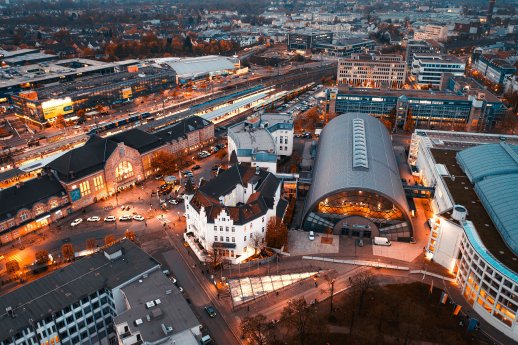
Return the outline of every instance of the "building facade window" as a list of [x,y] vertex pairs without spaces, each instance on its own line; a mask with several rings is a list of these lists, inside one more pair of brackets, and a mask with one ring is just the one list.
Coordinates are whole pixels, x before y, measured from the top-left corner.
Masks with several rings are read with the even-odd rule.
[[23,211],[20,215],[20,220],[23,221],[27,221],[25,220],[29,219],[29,212],[27,211]]
[[45,209],[43,205],[40,204],[38,205],[34,208],[34,213],[35,215],[39,215],[45,212]]
[[50,203],[50,209],[53,209],[58,207],[59,205],[59,201],[54,199],[55,200],[51,200]]
[[100,176],[96,176],[93,181],[94,181],[94,190],[97,191],[104,189],[104,181],[102,175],[98,175]]
[[81,196],[83,197],[89,195],[91,192],[89,181],[84,181],[79,184]]
[[134,172],[133,167],[131,163],[127,161],[122,161],[117,167],[115,171],[115,179],[118,183],[134,176]]

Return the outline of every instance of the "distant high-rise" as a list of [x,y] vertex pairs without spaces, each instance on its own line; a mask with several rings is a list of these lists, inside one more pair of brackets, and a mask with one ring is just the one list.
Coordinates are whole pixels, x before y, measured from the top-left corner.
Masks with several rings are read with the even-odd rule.
[[488,34],[489,34],[491,26],[492,17],[496,0],[489,0],[488,10],[486,18],[486,30]]

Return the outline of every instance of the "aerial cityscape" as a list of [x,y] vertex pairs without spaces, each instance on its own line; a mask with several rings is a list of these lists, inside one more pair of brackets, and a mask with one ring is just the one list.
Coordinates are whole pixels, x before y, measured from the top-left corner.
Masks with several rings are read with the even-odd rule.
[[518,345],[518,0],[257,0],[0,0],[0,345]]

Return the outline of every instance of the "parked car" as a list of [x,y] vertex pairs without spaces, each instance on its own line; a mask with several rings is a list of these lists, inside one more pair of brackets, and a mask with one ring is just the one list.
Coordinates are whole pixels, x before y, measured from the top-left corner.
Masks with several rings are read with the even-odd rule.
[[161,180],[163,177],[163,175],[161,174],[159,174],[155,176],[155,180]]
[[309,237],[310,242],[311,241],[315,240],[315,235],[314,231],[310,231],[309,234],[308,239]]
[[204,306],[206,307],[204,308],[208,315],[212,318],[216,317],[216,315],[217,315],[215,310],[213,306],[209,305],[208,306]]
[[202,167],[200,165],[196,165],[191,168],[192,170],[193,171],[198,170]]
[[133,220],[139,221],[143,221],[145,220],[143,216],[141,215],[137,215],[139,214],[133,216]]
[[175,199],[170,199],[169,202],[170,203],[174,205],[178,205],[180,203]]
[[87,221],[90,222],[96,222],[100,221],[101,218],[97,216],[94,216],[87,218]]
[[72,227],[74,227],[81,223],[84,220],[81,218],[77,218],[79,219],[75,219],[71,224]]
[[119,217],[119,221],[130,221],[132,220],[132,216],[128,215],[123,215]]
[[108,216],[104,218],[104,222],[114,222],[116,221],[116,217],[111,215],[109,216]]
[[364,245],[364,243],[362,239],[358,239],[357,242],[358,247],[363,247]]

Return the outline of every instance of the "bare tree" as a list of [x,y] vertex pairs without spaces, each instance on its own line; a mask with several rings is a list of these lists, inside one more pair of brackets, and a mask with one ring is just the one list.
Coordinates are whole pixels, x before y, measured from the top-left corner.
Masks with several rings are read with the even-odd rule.
[[86,248],[89,250],[94,250],[97,246],[97,240],[95,238],[91,238],[86,241]]
[[314,307],[310,305],[308,305],[304,298],[289,300],[287,307],[286,305],[281,314],[281,320],[294,329],[299,340],[299,345],[304,345],[308,337],[312,332],[317,324],[316,319],[316,315]]
[[106,234],[104,241],[105,241],[105,245],[109,246],[110,245],[114,243],[115,241],[115,236],[112,234],[108,234],[107,236]]
[[40,250],[35,253],[36,262],[39,264],[44,264],[48,262],[49,258],[48,259],[48,254],[49,254],[47,250]]
[[224,257],[223,256],[221,250],[220,250],[216,248],[213,248],[207,252],[206,257],[206,261],[209,266],[210,267],[214,270],[218,269],[219,267],[223,262]]
[[288,230],[286,226],[279,217],[271,217],[267,224],[265,239],[266,243],[268,247],[280,249],[286,244],[288,236]]
[[241,328],[243,337],[248,339],[252,344],[257,345],[268,345],[268,339],[267,335],[268,327],[266,320],[266,317],[262,314],[258,314],[250,317],[248,316],[243,319],[241,323]]
[[135,242],[136,237],[134,232],[129,230],[126,230],[125,233],[125,237],[129,240],[133,242]]
[[361,316],[365,297],[368,292],[375,287],[377,283],[376,279],[370,271],[363,271],[351,277],[351,286],[352,290],[358,297],[358,311]]
[[257,255],[259,249],[261,249],[263,240],[263,236],[260,233],[256,232],[252,232],[250,235],[249,243],[252,248],[254,248],[254,256]]
[[6,263],[6,267],[7,273],[12,274],[14,274],[21,269],[20,268],[18,261],[14,260],[11,260]]
[[326,288],[322,290],[322,293],[329,293],[330,299],[330,315],[333,311],[333,299],[335,291],[335,283],[338,275],[336,271],[332,270],[327,272],[323,275],[323,278],[326,284]]
[[61,249],[61,253],[63,257],[66,261],[68,261],[72,260],[75,256],[75,254],[73,246],[71,243],[66,243],[62,245]]

